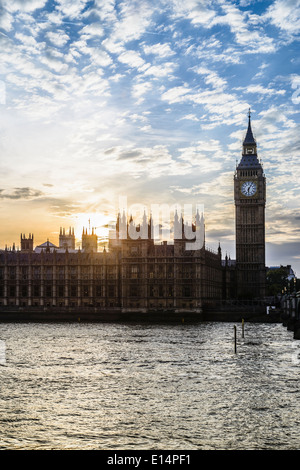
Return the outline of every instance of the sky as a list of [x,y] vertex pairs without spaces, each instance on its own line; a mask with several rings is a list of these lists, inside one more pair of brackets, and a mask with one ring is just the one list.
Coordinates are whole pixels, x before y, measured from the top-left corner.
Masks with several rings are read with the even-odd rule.
[[107,234],[105,227],[115,221],[121,200],[126,200],[129,208],[141,203],[150,214],[152,204],[165,204],[175,207],[203,205],[205,218],[207,247],[215,251],[220,243],[223,254],[235,259],[235,213],[233,195],[233,179],[236,166],[241,157],[242,143],[248,125],[248,109],[251,108],[252,127],[267,180],[266,231],[266,264],[270,266],[291,264],[300,277],[300,174],[299,151],[300,58],[299,54],[300,0],[95,0],[0,0],[0,248],[20,243],[20,233],[34,233],[35,245],[49,240],[57,245],[60,227],[74,227],[78,243],[84,226],[95,226],[100,242]]

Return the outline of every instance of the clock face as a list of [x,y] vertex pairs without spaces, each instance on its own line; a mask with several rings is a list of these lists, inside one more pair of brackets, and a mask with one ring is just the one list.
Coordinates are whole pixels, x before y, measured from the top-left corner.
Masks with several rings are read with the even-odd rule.
[[241,191],[244,196],[252,196],[256,193],[257,189],[256,184],[252,181],[247,181],[243,183],[241,187]]

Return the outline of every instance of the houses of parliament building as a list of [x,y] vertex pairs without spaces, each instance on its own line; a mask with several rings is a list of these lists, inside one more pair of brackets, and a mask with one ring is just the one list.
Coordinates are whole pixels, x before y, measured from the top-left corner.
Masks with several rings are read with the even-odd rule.
[[[152,218],[144,217],[136,232],[140,231],[140,236],[134,239],[127,234],[132,221],[124,215],[118,214],[115,236],[109,239],[108,250],[97,251],[97,236],[94,230],[83,230],[81,249],[75,249],[74,229],[60,229],[59,246],[54,245],[48,241],[34,248],[34,236],[21,234],[21,249],[0,249],[0,310],[20,309],[57,311],[91,309],[95,312],[108,311],[145,313],[158,312],[193,312],[197,314],[223,300],[233,298],[246,299],[263,298],[265,294],[265,213],[266,189],[264,172],[257,156],[257,145],[252,133],[250,113],[248,127],[243,144],[242,157],[234,175],[234,196],[236,212],[236,260],[223,259],[220,246],[217,252],[213,252],[205,247],[205,230],[203,216],[197,213],[191,229],[195,236],[195,246],[187,242],[185,235],[185,221],[176,214],[174,221],[174,239],[172,244],[165,242],[155,243],[152,235]],[[122,226],[126,236],[120,236]]]

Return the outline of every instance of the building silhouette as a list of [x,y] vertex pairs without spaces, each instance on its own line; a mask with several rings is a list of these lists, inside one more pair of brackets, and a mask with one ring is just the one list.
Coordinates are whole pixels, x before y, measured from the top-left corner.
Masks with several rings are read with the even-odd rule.
[[91,308],[96,311],[136,312],[142,314],[148,312],[193,312],[198,315],[206,308],[212,308],[224,300],[239,298],[244,299],[263,298],[265,294],[265,178],[262,167],[257,157],[256,141],[253,136],[249,111],[248,129],[243,144],[242,156],[234,177],[234,192],[236,212],[236,260],[232,260],[227,256],[222,260],[221,246],[216,253],[208,249],[205,244],[205,227],[203,214],[197,212],[192,223],[188,224],[182,215],[175,213],[172,243],[162,242],[156,243],[154,235],[155,228],[152,216],[147,218],[145,213],[140,225],[136,225],[133,219],[126,214],[118,214],[115,233],[109,239],[108,250],[97,251],[97,236],[94,228],[82,231],[82,248],[75,249],[74,229],[70,227],[68,233],[61,227],[59,235],[59,247],[48,241],[34,248],[34,236],[21,234],[21,250],[11,249],[0,250],[0,306],[2,310],[12,308],[65,310]]
[[240,298],[251,298],[256,297],[263,298],[265,294],[266,271],[265,264],[265,216],[266,194],[266,180],[262,166],[257,155],[257,146],[253,134],[251,126],[251,116],[249,111],[249,119],[247,132],[243,144],[242,158],[236,169],[236,173],[234,179],[234,192],[236,216],[236,265],[237,287],[237,296]]

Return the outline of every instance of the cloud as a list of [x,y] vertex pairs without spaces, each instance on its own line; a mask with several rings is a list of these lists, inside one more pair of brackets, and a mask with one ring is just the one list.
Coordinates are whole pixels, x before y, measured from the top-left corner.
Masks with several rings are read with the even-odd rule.
[[167,3],[172,7],[174,17],[180,18],[186,18],[190,20],[193,24],[197,25],[201,25],[205,27],[210,27],[211,24],[216,15],[216,11],[212,8],[213,2],[210,0],[186,0],[183,2],[180,0],[172,0]]
[[236,43],[244,47],[243,53],[271,53],[275,52],[277,47],[272,37],[268,36],[262,31],[258,29],[253,29],[252,25],[248,27],[247,21],[248,13],[240,11],[236,5],[222,2],[221,7],[226,14],[217,16],[213,19],[213,25],[228,25],[235,37]]
[[[240,63],[242,54],[248,53],[271,53],[276,51],[277,46],[273,38],[268,35],[258,26],[266,20],[258,15],[254,15],[247,11],[240,10],[238,6],[229,2],[219,1],[219,2],[200,0],[188,0],[184,2],[179,2],[179,0],[173,0],[170,5],[176,18],[182,18],[189,19],[194,26],[210,29],[216,26],[228,26],[234,35],[236,44],[243,47],[243,50],[235,50],[234,47],[229,47],[223,52],[219,52],[213,51],[214,59],[222,61],[236,63]],[[197,47],[197,53],[208,58],[207,48],[201,45]],[[204,40],[208,44],[210,40]],[[218,47],[221,47],[220,41]]]
[[140,54],[134,50],[128,50],[119,55],[118,60],[122,63],[128,65],[129,67],[136,68],[141,68],[145,65],[145,61],[141,58]]
[[277,89],[264,86],[258,84],[256,85],[251,85],[247,87],[243,88],[244,87],[239,88],[239,90],[244,90],[246,94],[247,93],[251,93],[261,95],[267,95],[271,96],[276,95],[284,95],[287,91],[283,89]]
[[153,85],[147,81],[148,82],[141,82],[137,83],[132,86],[132,96],[138,100],[137,103],[140,104],[145,100],[144,95],[145,95],[152,89]]
[[71,19],[76,19],[81,13],[85,7],[88,2],[88,0],[56,0],[57,6],[56,5],[57,10],[65,16]]
[[223,87],[225,87],[226,82],[218,77],[219,76],[204,69],[202,72],[204,72],[206,77],[205,81],[215,87],[212,90],[208,89],[198,91],[191,89],[186,86],[173,87],[163,93],[161,99],[166,101],[170,104],[180,103],[178,104],[190,103],[196,105],[203,106],[208,113],[208,116],[202,118],[202,129],[212,129],[222,123],[229,125],[240,122],[243,116],[242,114],[249,108],[248,104],[241,101],[234,95],[223,91]]
[[[191,170],[191,165],[187,162],[183,161],[177,161],[172,156],[167,146],[161,144],[150,147],[137,147],[132,145],[127,147],[121,146],[107,149],[105,153],[110,156],[110,161],[115,161],[122,173],[129,174],[135,178],[139,177],[143,178],[144,183],[146,184],[147,180],[161,177],[167,175],[181,175],[185,174]],[[122,162],[122,167],[119,166],[120,162]]]
[[191,90],[188,87],[184,86],[179,86],[171,88],[162,94],[161,98],[171,104],[178,103],[180,103],[186,101]]
[[98,16],[101,21],[107,21],[112,22],[116,21],[117,15],[116,16],[115,4],[115,0],[94,0],[94,2],[95,8],[90,12]]
[[[210,206],[210,210],[212,211],[212,209],[216,210],[214,202],[214,198],[222,194],[223,198],[228,197],[229,198],[232,194],[232,172],[222,172],[219,176],[215,176],[215,174],[213,178],[207,178],[207,173],[205,179],[204,177],[200,183],[189,185],[188,187],[180,186],[173,186],[173,190],[176,191],[189,194],[195,196],[201,195],[202,199],[206,205]],[[221,212],[225,210],[224,206],[221,211],[217,214],[217,219],[219,223],[224,215],[225,214]],[[210,161],[210,172],[211,170],[212,164]],[[219,171],[219,166],[215,171]],[[205,166],[205,160],[204,163]]]
[[98,66],[105,67],[106,67],[112,64],[112,62],[113,62],[111,57],[103,48],[99,47],[91,47],[86,49],[86,52],[90,55],[93,64]]
[[20,48],[20,50],[21,50],[28,54],[36,54],[43,50],[45,45],[44,43],[38,43],[32,35],[29,35],[19,32],[15,34],[15,39],[17,39],[22,44]]
[[168,77],[170,79],[174,79],[173,74],[177,66],[177,64],[173,62],[167,62],[160,65],[155,65],[147,67],[145,67],[145,70],[144,75],[147,76],[152,76],[156,78]]
[[149,55],[152,54],[158,56],[159,58],[163,58],[171,56],[175,54],[175,52],[171,49],[170,45],[165,43],[166,44],[156,43],[158,44],[150,45],[144,45],[143,49],[144,49],[145,54]]
[[98,38],[103,36],[104,34],[104,30],[101,24],[99,23],[92,23],[83,27],[80,33],[85,39],[89,38],[93,38],[97,37]]
[[[7,190],[1,189],[0,198],[7,203],[24,199],[42,213],[44,204],[49,216],[49,205],[62,217],[76,214],[76,207],[72,208],[72,201],[81,200],[82,208],[99,197],[104,187],[110,198],[115,191],[126,189],[131,195],[173,198],[171,186],[176,187],[180,197],[193,198],[195,194],[210,202],[212,209],[210,217],[218,232],[220,225],[226,230],[224,219],[232,206],[232,173],[241,152],[242,135],[247,126],[247,110],[251,105],[253,126],[268,179],[268,202],[274,213],[284,216],[286,208],[297,214],[300,173],[298,159],[300,146],[297,119],[300,85],[298,69],[296,34],[298,27],[299,0],[276,0],[269,2],[222,0],[129,0],[61,0],[57,1],[31,0],[1,1],[0,24],[2,31],[0,35],[1,109],[2,115],[0,147],[3,164],[8,170]],[[36,192],[35,181],[44,181],[55,186],[42,187],[48,192],[45,196]],[[286,230],[294,236],[300,221],[294,218]],[[81,188],[97,188],[87,192]],[[289,55],[284,46],[289,43]],[[220,173],[227,176],[217,180]],[[283,207],[274,205],[279,201]]]
[[0,3],[0,29],[2,29],[8,32],[12,30],[14,20],[13,15],[3,9]]
[[[145,0],[133,0],[130,2],[123,2],[119,4],[119,9],[114,11],[115,14],[113,19],[111,32],[107,38],[103,41],[103,45],[111,52],[116,53],[122,52],[124,45],[131,41],[138,40],[147,30],[147,28],[151,28],[152,15],[156,12],[151,1]],[[100,16],[103,11],[100,6]],[[107,1],[105,4],[111,6]],[[107,12],[111,11],[108,7]]]
[[47,48],[44,55],[40,58],[40,62],[45,65],[51,70],[58,74],[66,74],[68,70],[68,64],[64,63],[63,58],[63,56],[58,53],[55,49]]
[[69,37],[65,32],[61,30],[62,31],[55,31],[57,32],[50,31],[46,33],[46,37],[51,41],[51,43],[58,47],[62,47],[68,42],[70,38]]
[[264,77],[265,71],[269,65],[268,63],[263,63],[258,67],[258,71],[253,78],[253,79],[257,79],[263,77]]
[[227,84],[227,81],[219,76],[216,72],[210,70],[205,67],[201,66],[197,67],[192,68],[197,74],[206,76],[205,77],[205,83],[217,89],[222,89],[226,88]]
[[190,164],[194,168],[199,167],[200,173],[213,173],[216,171],[220,172],[226,159],[226,154],[219,141],[214,139],[207,141],[198,141],[195,145],[184,148],[178,148],[179,154],[178,159]]
[[180,118],[180,120],[189,120],[199,122],[199,118],[194,114],[190,114],[186,115]]
[[292,36],[298,34],[300,30],[300,0],[275,0],[270,6],[264,16],[264,18],[269,20],[275,26]]
[[34,199],[43,196],[44,193],[42,191],[27,187],[22,187],[24,188],[15,188],[11,191],[3,190],[5,189],[0,189],[0,199]]
[[28,12],[32,12],[45,6],[47,2],[47,0],[12,0],[14,1],[8,0],[2,0],[1,3],[2,5],[7,11],[12,12],[21,11]]
[[220,62],[223,64],[239,64],[243,62],[243,55],[241,51],[235,49],[231,45],[228,47],[223,47],[222,43],[213,36],[202,41],[201,44],[196,47],[192,46],[187,52],[187,54],[190,54],[209,63],[211,62],[213,63]]

